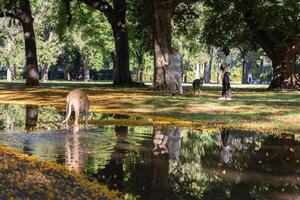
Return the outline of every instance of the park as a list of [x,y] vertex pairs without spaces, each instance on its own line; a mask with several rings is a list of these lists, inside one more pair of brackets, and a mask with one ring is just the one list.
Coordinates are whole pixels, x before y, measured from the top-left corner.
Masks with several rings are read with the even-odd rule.
[[223,0],[14,0],[0,0],[0,199],[73,199],[180,200],[298,200],[300,196],[300,4],[297,0]]

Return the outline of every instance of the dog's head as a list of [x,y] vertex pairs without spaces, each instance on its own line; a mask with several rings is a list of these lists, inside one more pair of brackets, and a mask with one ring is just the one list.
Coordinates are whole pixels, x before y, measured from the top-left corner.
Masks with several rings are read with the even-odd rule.
[[196,79],[193,81],[193,85],[202,85],[204,82],[204,77],[203,77],[199,79]]

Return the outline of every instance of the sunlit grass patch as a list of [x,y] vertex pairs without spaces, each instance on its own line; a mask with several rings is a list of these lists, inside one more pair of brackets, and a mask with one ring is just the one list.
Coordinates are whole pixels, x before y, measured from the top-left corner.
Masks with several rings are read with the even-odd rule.
[[[179,125],[190,124],[195,127],[202,124],[210,124],[210,126],[221,123],[231,127],[237,127],[243,129],[256,129],[254,130],[262,129],[273,132],[291,132],[300,131],[300,127],[294,124],[299,122],[300,104],[300,92],[271,92],[266,90],[267,85],[247,85],[233,84],[233,99],[230,101],[221,101],[217,100],[221,91],[220,85],[212,84],[205,84],[202,97],[194,97],[190,84],[185,86],[185,96],[170,96],[169,92],[148,90],[148,88],[113,87],[109,82],[83,83],[85,82],[54,82],[42,83],[40,87],[34,88],[20,88],[21,83],[0,83],[0,103],[32,104],[53,106],[63,111],[65,108],[65,97],[69,90],[79,87],[88,93],[91,103],[91,112],[114,113],[137,115],[154,118],[160,116],[160,121],[154,121],[150,123],[175,123]],[[141,120],[136,124],[148,123]],[[134,124],[128,119],[127,123]],[[293,117],[287,117],[288,114]]]

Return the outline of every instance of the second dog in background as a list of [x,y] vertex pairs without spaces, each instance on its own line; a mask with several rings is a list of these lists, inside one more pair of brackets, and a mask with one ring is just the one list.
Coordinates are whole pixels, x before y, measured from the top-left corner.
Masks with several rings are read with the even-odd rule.
[[204,82],[204,76],[203,78],[197,79],[194,80],[193,83],[194,96],[196,96],[196,91],[198,91],[198,96],[200,97],[202,93],[201,90],[202,87]]

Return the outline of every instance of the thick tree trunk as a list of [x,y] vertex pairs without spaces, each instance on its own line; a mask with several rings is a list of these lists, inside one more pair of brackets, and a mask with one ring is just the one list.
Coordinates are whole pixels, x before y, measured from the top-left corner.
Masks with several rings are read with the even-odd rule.
[[116,85],[122,85],[131,84],[132,82],[129,66],[129,55],[128,34],[128,30],[126,24],[126,0],[114,0],[113,2],[115,14],[113,23],[111,23],[112,28],[113,30],[115,42],[116,60],[116,66],[114,79],[113,84]]
[[84,81],[86,82],[90,81],[90,72],[89,61],[87,57],[85,55],[84,60],[84,64],[83,62],[84,66]]
[[128,31],[126,25],[126,0],[113,0],[113,9],[109,2],[110,1],[100,0],[80,0],[90,6],[98,10],[104,14],[108,20],[112,28],[114,36],[115,43],[116,57],[116,67],[114,70],[114,78],[113,85],[127,85],[132,83],[129,67],[129,54],[128,35]]
[[297,73],[296,64],[296,58],[298,53],[299,47],[299,45],[290,45],[285,51],[281,51],[281,53],[276,54],[274,53],[271,58],[273,65],[273,76],[272,81],[269,87],[269,89],[299,89],[300,87],[300,83],[299,74]]
[[259,66],[260,72],[260,83],[262,84],[264,81],[264,62],[262,58],[260,60],[260,68]]
[[33,27],[33,23],[34,19],[32,17],[31,11],[30,4],[29,0],[24,0],[23,3],[21,19],[23,19],[21,21],[23,28],[25,43],[25,48],[26,68],[26,86],[38,86],[39,84],[39,80],[38,65],[36,51],[35,35]]
[[14,66],[12,64],[8,64],[7,71],[7,82],[11,82],[13,80],[14,74]]
[[122,23],[121,25],[117,25],[114,29],[115,46],[116,54],[116,67],[114,73],[115,73],[114,78],[113,84],[116,85],[122,85],[131,84],[132,82],[129,66],[129,55],[128,34],[126,26],[126,25]]
[[48,64],[43,64],[42,67],[43,67],[42,80],[44,82],[48,82],[48,72],[49,68],[48,70]]
[[200,79],[200,66],[199,62],[196,66],[195,77],[195,79]]
[[210,83],[211,77],[211,58],[209,62],[205,62],[204,67],[204,82],[206,83]]
[[209,48],[208,50],[210,57],[208,64],[207,62],[205,66],[204,77],[204,82],[206,83],[210,83],[211,81],[211,72],[213,57],[213,48]]
[[183,82],[186,83],[187,83],[187,74],[188,62],[185,62],[183,65]]
[[153,83],[156,87],[156,85],[165,85],[165,73],[162,64],[163,61],[168,61],[168,55],[170,51],[171,47],[171,20],[172,14],[174,7],[174,1],[170,0],[155,0],[151,1],[147,1],[151,11],[152,25],[153,37],[154,59],[154,76]]
[[242,72],[241,83],[244,84],[246,83],[245,73],[246,69],[246,59],[245,52],[241,51],[242,66]]
[[245,67],[245,82],[246,84],[250,84],[252,82],[251,73],[252,64],[251,63],[249,60],[246,60]]
[[296,57],[299,51],[300,42],[299,38],[284,37],[276,40],[274,39],[277,38],[263,29],[257,29],[256,23],[253,17],[253,10],[249,8],[245,14],[244,12],[246,22],[255,35],[255,38],[260,45],[267,54],[269,58],[271,58],[273,65],[272,64],[273,70],[273,76],[272,81],[268,89],[300,89],[300,82],[299,75],[296,70]]
[[26,117],[25,130],[26,128],[27,132],[31,132],[32,131],[36,128],[37,124],[38,117],[39,107],[35,105],[26,105]]
[[221,72],[220,67],[222,63],[218,63],[218,64],[217,68],[218,66],[217,73],[217,84],[220,84],[222,82],[221,77]]
[[243,59],[243,65],[242,80],[242,84],[248,84],[250,83],[249,78],[251,70],[252,65],[251,64],[249,60],[245,57]]
[[141,83],[143,82],[143,77],[144,67],[143,56],[144,56],[142,51],[141,50],[137,50],[136,53],[136,57],[138,65],[137,81]]
[[83,76],[82,63],[82,56],[80,50],[76,48],[75,55],[75,70],[74,68],[75,74],[75,78],[74,75],[73,73],[73,77],[71,77],[76,79],[77,80],[82,80]]

